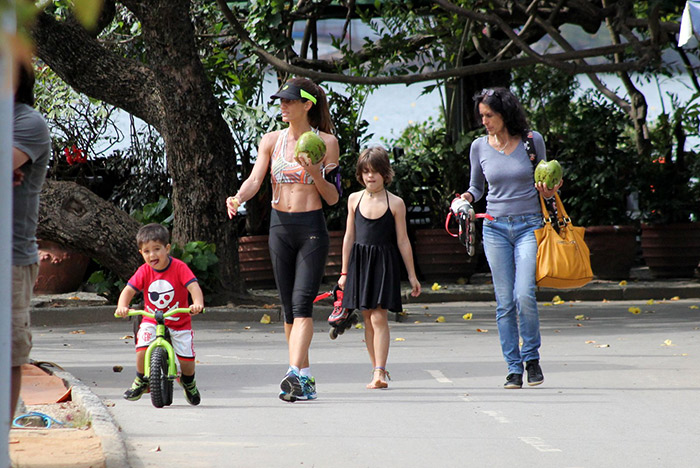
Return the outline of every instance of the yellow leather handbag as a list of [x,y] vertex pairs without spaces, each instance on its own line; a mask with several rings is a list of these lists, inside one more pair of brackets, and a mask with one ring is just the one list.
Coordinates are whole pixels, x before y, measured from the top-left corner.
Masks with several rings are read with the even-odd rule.
[[536,285],[542,287],[564,289],[581,287],[590,282],[593,276],[590,260],[590,252],[584,241],[585,228],[574,226],[566,212],[558,194],[555,194],[556,199],[559,233],[554,229],[551,218],[545,206],[543,196],[539,196],[545,224],[543,228],[535,230],[535,234],[538,244],[536,274]]

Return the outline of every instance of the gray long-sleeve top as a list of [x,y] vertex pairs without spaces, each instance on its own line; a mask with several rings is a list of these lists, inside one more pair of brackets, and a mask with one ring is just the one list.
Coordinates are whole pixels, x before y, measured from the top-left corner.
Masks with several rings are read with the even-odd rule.
[[[539,202],[538,193],[534,186],[533,167],[522,141],[510,155],[502,154],[488,144],[488,136],[483,136],[473,142],[470,149],[470,161],[471,165],[470,184],[468,191],[474,197],[474,201],[481,199],[484,193],[485,181],[489,184],[486,212],[492,216],[497,217],[541,213],[541,208]],[[541,134],[533,131],[533,138],[537,155],[537,161],[546,160],[546,148]]]

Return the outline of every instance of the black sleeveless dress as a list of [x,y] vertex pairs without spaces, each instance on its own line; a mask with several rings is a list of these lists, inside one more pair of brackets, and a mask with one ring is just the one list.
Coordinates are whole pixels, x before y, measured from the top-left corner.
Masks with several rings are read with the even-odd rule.
[[387,192],[387,211],[378,219],[368,219],[361,214],[359,201],[355,211],[355,241],[353,245],[349,262],[342,306],[349,309],[368,310],[380,307],[395,312],[402,312],[400,284],[400,254],[398,250],[396,235],[395,221],[389,206],[389,201]]

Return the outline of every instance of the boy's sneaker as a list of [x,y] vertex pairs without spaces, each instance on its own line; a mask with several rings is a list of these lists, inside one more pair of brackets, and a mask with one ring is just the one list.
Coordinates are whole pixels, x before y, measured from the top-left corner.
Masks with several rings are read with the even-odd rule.
[[294,402],[303,396],[303,392],[302,388],[301,379],[298,373],[291,368],[282,380],[280,384],[281,393],[279,394],[279,398],[288,402]]
[[504,389],[518,389],[522,388],[523,381],[522,374],[511,373],[506,377],[506,381],[504,385]]
[[200,394],[196,385],[196,381],[194,380],[189,383],[184,383],[180,378],[178,383],[183,387],[185,396],[187,401],[190,405],[196,406],[200,404],[201,399]]
[[300,380],[302,388],[302,396],[298,397],[299,400],[313,400],[317,398],[316,387],[315,382],[315,378],[311,376],[300,376]]
[[147,392],[148,388],[148,383],[143,379],[137,376],[134,380],[130,389],[129,389],[123,394],[124,399],[131,401],[136,401],[140,399],[143,393]]
[[542,384],[544,380],[543,372],[539,364],[539,360],[526,361],[527,381],[529,386],[534,386]]

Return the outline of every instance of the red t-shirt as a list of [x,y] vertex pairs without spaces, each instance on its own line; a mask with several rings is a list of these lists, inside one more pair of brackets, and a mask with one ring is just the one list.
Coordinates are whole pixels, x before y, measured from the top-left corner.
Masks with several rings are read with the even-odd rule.
[[[127,284],[144,295],[144,307],[146,311],[153,312],[160,310],[166,312],[175,308],[189,308],[189,300],[187,286],[192,282],[198,280],[186,264],[178,259],[170,257],[170,264],[163,270],[156,270],[147,264],[143,264],[128,281]],[[173,330],[184,330],[191,329],[191,315],[187,313],[179,313],[167,318],[166,325]],[[154,319],[143,316],[143,322],[156,323]]]

